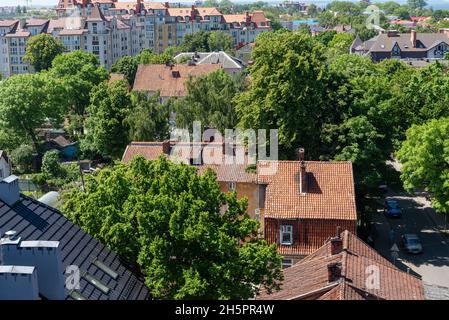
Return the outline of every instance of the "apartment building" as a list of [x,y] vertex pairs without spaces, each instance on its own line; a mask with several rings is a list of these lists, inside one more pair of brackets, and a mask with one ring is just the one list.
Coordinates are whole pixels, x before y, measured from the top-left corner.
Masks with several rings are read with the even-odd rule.
[[120,58],[126,55],[136,55],[142,50],[148,48],[160,53],[170,46],[178,46],[185,35],[203,31],[221,30],[232,36],[235,47],[253,42],[259,33],[271,30],[270,22],[261,10],[243,14],[224,15],[215,8],[198,8],[194,6],[187,8],[171,8],[169,3],[145,2],[141,0],[137,0],[130,2],[119,2],[115,0],[60,0],[56,8],[59,18],[52,20],[35,19],[9,20],[0,20],[0,73],[4,78],[14,74],[33,72],[32,68],[23,59],[28,39],[33,36],[42,33],[47,33],[61,40],[67,52],[82,50],[95,54],[99,59],[101,65],[108,69]]

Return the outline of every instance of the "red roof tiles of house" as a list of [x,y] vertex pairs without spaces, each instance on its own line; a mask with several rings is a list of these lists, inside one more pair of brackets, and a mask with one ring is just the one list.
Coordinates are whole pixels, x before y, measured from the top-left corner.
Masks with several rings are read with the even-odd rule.
[[[328,241],[322,247],[293,266],[284,270],[284,280],[280,291],[269,294],[264,290],[256,299],[289,300],[425,300],[424,289],[421,280],[400,270],[353,234],[345,230],[339,237]],[[378,271],[376,281],[367,281],[367,277]]]
[[[259,161],[257,166],[258,174],[258,183],[263,184],[268,184],[266,192],[265,218],[280,218],[284,219],[293,218],[320,219],[357,220],[356,211],[352,164],[348,162],[329,162],[305,161],[305,190],[300,191],[300,161]],[[271,167],[277,171],[266,173],[267,168]]]
[[190,76],[195,77],[201,75],[205,75],[221,68],[221,66],[217,64],[189,65],[180,64],[180,65],[169,66],[161,64],[149,64],[147,65],[139,65],[138,68],[133,88],[134,91],[160,92],[160,97],[182,97],[187,95],[187,91],[185,87],[185,83],[189,78]]

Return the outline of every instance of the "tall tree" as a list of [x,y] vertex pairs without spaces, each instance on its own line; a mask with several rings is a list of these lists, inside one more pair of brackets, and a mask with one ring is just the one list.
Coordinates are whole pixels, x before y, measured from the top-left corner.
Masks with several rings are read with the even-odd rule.
[[26,74],[13,76],[0,83],[0,121],[6,129],[14,130],[16,134],[32,140],[36,152],[39,152],[39,143],[36,130],[48,120],[57,125],[61,124],[65,110],[63,100],[65,96],[65,92],[58,82],[45,74]]
[[324,55],[324,47],[307,34],[286,32],[281,30],[273,33],[264,33],[259,36],[252,54],[255,62],[250,69],[251,81],[248,91],[236,95],[236,109],[240,118],[240,125],[246,128],[279,129],[279,143],[282,153],[290,157],[295,157],[295,149],[302,146],[310,150],[309,156],[317,159],[320,155],[321,142],[319,133],[323,125],[329,121],[333,122],[333,117],[338,116],[338,110],[332,101],[330,94],[336,90],[332,84],[336,79],[331,79],[326,66]]
[[233,38],[228,34],[222,31],[213,31],[209,34],[207,42],[209,51],[229,51],[232,49],[233,45]]
[[129,139],[135,141],[161,141],[169,137],[169,122],[170,109],[168,103],[159,103],[159,94],[152,95],[150,96],[143,92],[133,92],[131,95],[131,102],[132,110],[129,114],[125,122],[126,122],[129,128]]
[[238,120],[235,114],[235,103],[232,101],[236,94],[243,91],[244,87],[244,79],[242,75],[235,75],[231,76],[222,70],[218,70],[207,75],[197,77],[189,80],[186,85],[189,94],[183,99],[178,100],[175,104],[176,114],[176,123],[178,127],[186,127],[191,128],[193,121],[201,121],[203,127],[208,127],[216,129],[223,133],[225,129],[235,128]]
[[91,90],[96,86],[108,78],[108,73],[100,64],[98,58],[93,54],[78,50],[62,55],[56,57],[53,62],[52,67],[49,71],[50,75],[55,78],[64,85],[67,91],[66,103],[69,107],[70,128],[74,131],[70,133],[77,137],[83,136],[84,128],[84,119],[86,108],[89,104]]
[[27,43],[26,52],[23,58],[24,61],[28,61],[34,68],[38,72],[49,69],[50,68],[55,57],[63,53],[64,51],[64,47],[60,40],[48,34],[40,34],[30,38]]
[[86,121],[86,134],[81,141],[81,147],[84,152],[91,153],[96,153],[116,159],[120,158],[128,142],[128,127],[125,121],[129,113],[131,104],[130,98],[128,94],[128,86],[127,81],[115,81],[110,84],[103,82],[92,91],[91,102],[88,108],[88,117]]
[[111,67],[111,72],[123,74],[131,87],[134,83],[135,77],[137,70],[138,66],[138,62],[136,58],[131,56],[125,56],[121,58]]
[[431,194],[433,207],[439,212],[449,214],[449,168],[448,164],[449,154],[449,118],[442,118],[437,120],[432,120],[424,124],[412,126],[407,132],[407,137],[397,155],[399,160],[402,164],[401,177],[407,190],[412,191],[416,189],[427,190]]
[[[88,180],[85,193],[76,188],[66,198],[63,211],[72,221],[130,261],[138,263],[145,276],[145,281],[155,298],[170,299],[247,299],[253,297],[261,287],[270,291],[278,289],[282,280],[281,259],[274,245],[268,246],[265,241],[257,238],[258,223],[246,214],[246,200],[237,200],[234,193],[225,194],[221,192],[214,173],[210,170],[199,177],[194,167],[172,163],[162,157],[156,161],[148,161],[139,156],[128,165],[120,164],[102,171]],[[219,209],[226,205],[226,211],[221,213]]]
[[424,0],[407,0],[407,5],[412,9],[421,9],[427,6],[427,2]]

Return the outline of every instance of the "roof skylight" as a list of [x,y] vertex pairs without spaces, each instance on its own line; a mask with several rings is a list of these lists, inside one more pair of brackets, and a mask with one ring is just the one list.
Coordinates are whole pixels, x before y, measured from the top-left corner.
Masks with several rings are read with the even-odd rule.
[[113,270],[109,267],[107,266],[97,258],[93,263],[101,270],[107,274],[112,278],[115,280],[118,278],[118,273]]
[[88,273],[87,272],[84,276],[84,277],[87,281],[105,294],[108,294],[110,290],[107,286],[103,284],[98,280]]

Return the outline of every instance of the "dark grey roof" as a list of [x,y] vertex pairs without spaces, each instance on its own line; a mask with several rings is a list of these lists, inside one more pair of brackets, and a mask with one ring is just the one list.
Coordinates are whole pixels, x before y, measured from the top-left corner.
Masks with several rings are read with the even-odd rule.
[[370,49],[371,52],[391,52],[395,44],[397,42],[401,50],[406,52],[409,51],[419,52],[426,51],[437,45],[442,42],[449,44],[449,38],[447,35],[440,33],[417,33],[417,42],[421,42],[424,46],[424,48],[414,48],[411,41],[411,34],[407,33],[408,34],[398,34],[397,36],[393,36],[389,37],[388,34],[380,34],[376,40],[373,44]]
[[[150,294],[141,277],[138,273],[121,261],[117,254],[107,248],[101,243],[72,223],[57,210],[26,196],[22,195],[20,201],[11,208],[0,200],[0,230],[2,234],[9,230],[15,230],[22,240],[46,240],[59,241],[61,249],[64,270],[69,264],[79,266],[81,279],[79,292],[86,298],[90,300],[144,300],[150,298]],[[88,272],[111,290],[107,295],[86,281],[81,275]],[[96,258],[113,270],[120,276],[115,280],[93,264]],[[71,300],[68,290],[66,288],[66,299]]]

